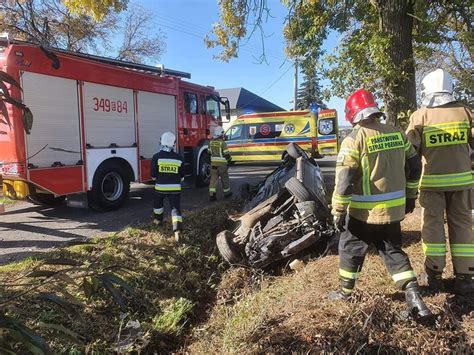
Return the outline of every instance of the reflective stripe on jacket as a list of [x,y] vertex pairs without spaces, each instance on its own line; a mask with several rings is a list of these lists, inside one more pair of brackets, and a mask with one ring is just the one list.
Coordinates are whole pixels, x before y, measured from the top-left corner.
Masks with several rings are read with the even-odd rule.
[[179,193],[181,190],[181,181],[184,175],[183,162],[181,156],[174,152],[161,151],[154,155],[151,164],[151,176],[155,178],[155,190],[164,193]]
[[227,147],[227,144],[221,139],[215,139],[210,141],[209,146],[209,150],[211,158],[211,166],[226,165],[231,160],[230,153]]
[[454,102],[444,105],[430,108],[424,107],[414,112],[410,119],[407,135],[409,139],[423,158],[423,173],[420,186],[421,190],[448,191],[454,191],[470,189],[473,185],[473,180],[471,169],[470,147],[474,149],[474,129],[472,125],[472,113],[469,108],[458,102]]
[[[371,224],[382,224],[400,221],[404,218],[406,197],[416,197],[420,173],[419,160],[414,149],[404,134],[392,126],[379,123],[377,120],[367,120],[358,125],[349,136],[344,139],[337,159],[336,170],[336,184],[332,200],[333,214],[337,215],[344,212],[348,208],[351,216],[361,221]],[[408,171],[408,180],[406,175],[405,164],[413,171]]]

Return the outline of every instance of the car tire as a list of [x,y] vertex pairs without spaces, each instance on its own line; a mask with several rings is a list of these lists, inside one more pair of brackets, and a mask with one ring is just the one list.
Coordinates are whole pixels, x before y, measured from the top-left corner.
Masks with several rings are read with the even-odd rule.
[[94,209],[100,211],[110,211],[120,208],[128,198],[130,187],[130,182],[131,178],[129,173],[120,163],[112,161],[106,161],[99,166],[94,175],[92,190],[88,192],[88,196],[89,206]]
[[290,157],[294,158],[292,159],[297,159],[301,157],[307,158],[308,156],[306,152],[298,145],[294,143],[289,143],[286,147],[286,151]]
[[210,173],[211,165],[210,156],[207,151],[206,151],[201,154],[201,155],[199,159],[199,163],[197,168],[196,185],[197,187],[201,187],[208,186],[210,182]]
[[65,204],[65,196],[59,196],[57,197],[51,194],[36,193],[29,196],[28,197],[28,198],[33,204],[38,205],[42,205],[54,207],[60,206]]
[[296,198],[298,202],[302,202],[309,201],[313,200],[313,199],[311,194],[306,188],[296,177],[291,177],[285,184],[286,189]]
[[216,243],[219,251],[221,255],[225,260],[231,264],[237,264],[242,262],[242,258],[240,254],[237,250],[237,245],[233,242],[234,234],[227,230],[220,232],[216,237]]

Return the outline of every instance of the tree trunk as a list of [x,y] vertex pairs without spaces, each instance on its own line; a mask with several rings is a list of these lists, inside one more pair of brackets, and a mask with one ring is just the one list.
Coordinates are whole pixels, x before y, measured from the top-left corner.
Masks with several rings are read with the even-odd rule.
[[415,72],[412,41],[413,19],[409,14],[413,14],[413,0],[378,0],[377,4],[379,12],[380,23],[380,27],[382,31],[388,34],[391,39],[390,45],[387,54],[391,60],[396,70],[397,74],[384,80],[384,97],[385,111],[388,123],[397,125],[397,117],[400,112],[416,109],[416,91]]

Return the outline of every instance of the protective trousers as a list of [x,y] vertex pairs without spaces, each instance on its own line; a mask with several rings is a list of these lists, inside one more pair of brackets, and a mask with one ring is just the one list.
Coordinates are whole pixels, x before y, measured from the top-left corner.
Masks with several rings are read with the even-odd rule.
[[403,290],[410,281],[416,281],[416,275],[411,266],[408,257],[401,247],[401,231],[400,222],[385,224],[369,224],[350,217],[347,232],[341,234],[339,245],[339,249],[340,267],[339,272],[342,289],[345,293],[351,293],[355,286],[355,282],[359,276],[369,246],[373,244],[382,258],[397,287]]
[[230,195],[231,191],[227,164],[223,164],[221,165],[211,166],[211,172],[209,188],[209,192],[211,197],[216,195],[217,191],[217,187],[219,179],[219,177],[221,178],[224,196]]
[[437,272],[441,273],[446,265],[446,241],[444,224],[445,212],[448,226],[448,233],[454,271],[457,274],[474,274],[474,237],[472,229],[472,213],[471,190],[453,191],[449,192],[437,191],[430,191],[422,190],[420,193],[420,203],[422,207],[422,243],[425,256],[425,267]]
[[163,193],[154,191],[154,211],[153,209],[155,219],[161,222],[163,221],[164,207],[164,202],[165,198],[167,198],[171,208],[171,212],[173,228],[173,232],[177,231],[181,231],[182,227],[182,219],[180,203],[180,193]]

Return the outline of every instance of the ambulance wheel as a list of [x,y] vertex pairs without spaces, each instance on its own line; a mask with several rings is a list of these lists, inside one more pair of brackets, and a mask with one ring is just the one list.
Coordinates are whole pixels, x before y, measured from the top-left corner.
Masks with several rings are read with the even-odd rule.
[[285,184],[286,189],[300,202],[310,201],[313,200],[311,194],[306,188],[296,177],[291,177]]
[[233,233],[227,230],[220,232],[216,237],[216,243],[219,251],[221,255],[225,260],[231,264],[237,264],[242,262],[242,258],[240,254],[236,249],[238,248],[233,240],[235,236]]
[[94,174],[92,190],[88,192],[89,207],[99,211],[108,211],[118,209],[124,204],[128,197],[130,189],[130,175],[126,168],[120,163],[112,161],[107,161],[102,163]]
[[196,185],[197,187],[201,187],[208,186],[210,182],[211,166],[210,157],[207,151],[202,153],[200,157],[199,162],[196,180]]

